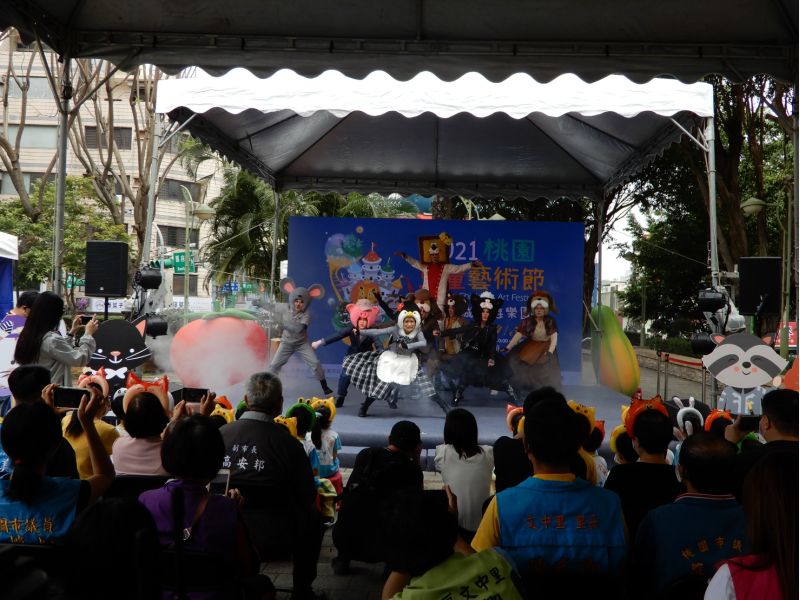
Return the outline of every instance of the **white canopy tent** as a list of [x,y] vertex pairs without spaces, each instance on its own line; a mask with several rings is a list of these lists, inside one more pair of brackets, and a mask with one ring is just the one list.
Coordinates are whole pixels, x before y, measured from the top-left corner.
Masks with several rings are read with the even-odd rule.
[[[156,112],[165,113],[224,155],[263,177],[278,191],[286,189],[449,194],[491,197],[589,196],[599,202],[680,137],[693,129],[713,135],[713,90],[708,83],[683,84],[674,80],[657,79],[638,85],[620,76],[611,76],[590,84],[573,75],[563,75],[544,85],[521,73],[496,84],[473,72],[449,83],[426,72],[402,83],[379,71],[357,81],[333,71],[311,79],[285,70],[263,80],[240,68],[220,77],[200,76],[161,82]],[[715,242],[716,224],[712,201],[711,236]],[[711,197],[715,197],[713,176],[709,178]],[[709,172],[713,174],[713,156],[710,152]]]

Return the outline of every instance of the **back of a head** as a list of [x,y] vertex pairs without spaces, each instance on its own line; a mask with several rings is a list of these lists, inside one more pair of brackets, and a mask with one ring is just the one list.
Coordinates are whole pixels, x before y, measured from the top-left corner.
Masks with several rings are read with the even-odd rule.
[[639,457],[633,445],[633,440],[624,431],[617,437],[616,444],[617,452],[626,463],[634,463],[638,461]]
[[419,576],[449,557],[453,554],[453,546],[458,535],[457,521],[448,510],[447,498],[442,491],[424,491],[417,489],[404,489],[395,493],[388,505],[382,520],[384,525],[383,536],[391,542],[386,544],[387,566],[396,571],[408,573],[412,576]]
[[160,547],[155,523],[151,514],[143,505],[134,499],[113,498],[101,501],[89,507],[78,515],[65,540],[67,565],[66,575],[69,598],[97,600],[108,598],[112,589],[114,598],[153,600],[161,597],[159,578],[147,576],[159,570]]
[[311,429],[314,425],[315,419],[313,415],[313,411],[308,408],[308,405],[295,405],[288,410],[285,416],[288,417],[294,417],[296,420],[297,433],[298,437],[304,437]]
[[35,402],[41,400],[41,395],[42,391],[50,382],[51,374],[47,368],[37,365],[21,365],[12,371],[8,377],[8,387],[17,403],[26,403]]
[[161,447],[161,458],[164,469],[174,477],[199,482],[206,483],[214,478],[222,464],[225,453],[225,445],[220,431],[208,417],[200,415],[195,415],[178,421],[168,430]]
[[553,388],[549,386],[546,386],[530,392],[524,401],[524,414],[527,415],[531,408],[541,401],[547,399],[555,397],[562,398],[566,403],[566,400],[564,396]]
[[149,392],[140,392],[130,399],[123,421],[126,431],[134,438],[149,438],[161,435],[169,420],[158,397]]
[[53,292],[46,291],[39,294],[32,307],[16,345],[14,357],[16,363],[22,365],[37,362],[41,342],[45,334],[57,328],[64,312],[64,303],[62,298]]
[[34,290],[28,290],[19,294],[19,296],[16,304],[16,308],[26,308],[30,309],[33,305],[41,292]]
[[790,438],[798,438],[798,421],[800,418],[798,412],[798,392],[793,390],[785,389],[776,389],[765,395],[762,399],[762,411],[781,435]]
[[467,410],[462,408],[455,408],[447,413],[444,426],[444,442],[454,447],[460,456],[470,457],[480,452],[480,448],[478,444],[478,427],[477,422],[473,414]]
[[266,372],[252,374],[246,385],[246,392],[248,405],[248,409],[263,412],[273,417],[277,416],[281,413],[283,404],[282,387],[281,381],[276,375]]
[[731,473],[736,454],[736,446],[710,432],[700,431],[686,438],[681,447],[679,458],[679,463],[683,471],[683,478],[689,481],[696,488],[698,492],[710,494],[720,494],[731,493],[732,483]]
[[529,452],[540,463],[567,468],[580,447],[580,432],[583,425],[580,420],[584,418],[572,411],[561,394],[555,393],[549,398],[541,399],[526,411],[524,427],[525,435],[525,442]]
[[743,501],[747,523],[748,540],[753,554],[760,555],[766,562],[765,566],[776,566],[784,600],[798,598],[798,471],[799,463],[797,450],[787,449],[768,453],[752,467],[745,478],[743,489]]
[[0,435],[0,444],[14,464],[14,469],[10,484],[6,491],[6,496],[29,504],[33,503],[41,485],[41,470],[62,439],[60,421],[51,407],[43,402],[18,404],[6,415]]
[[414,452],[421,442],[421,433],[419,428],[415,423],[405,420],[395,423],[390,432],[389,439],[389,443],[404,452],[409,453]]
[[670,418],[657,410],[645,410],[637,416],[633,427],[634,433],[634,438],[638,439],[639,447],[649,453],[662,455],[666,454],[669,444],[673,438],[673,427]]

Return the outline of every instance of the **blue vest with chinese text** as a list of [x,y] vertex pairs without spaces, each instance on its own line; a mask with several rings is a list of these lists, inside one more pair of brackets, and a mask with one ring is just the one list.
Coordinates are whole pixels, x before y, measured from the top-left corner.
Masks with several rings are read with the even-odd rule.
[[622,510],[618,496],[612,492],[598,488],[581,479],[570,482],[544,480],[531,477],[515,487],[507,489],[496,495],[500,533],[500,545],[513,560],[520,571],[549,572],[553,571],[603,573],[614,573],[619,570],[625,557],[626,549]]
[[6,497],[5,493],[10,483],[8,479],[0,479],[0,542],[5,543],[40,544],[51,543],[64,537],[75,519],[81,481],[73,479],[44,477],[36,502],[32,506]]

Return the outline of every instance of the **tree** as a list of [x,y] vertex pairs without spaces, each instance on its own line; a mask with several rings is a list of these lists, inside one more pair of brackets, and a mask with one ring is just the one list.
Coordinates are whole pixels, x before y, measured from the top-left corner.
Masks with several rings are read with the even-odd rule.
[[[42,211],[34,221],[26,213],[21,203],[10,201],[0,203],[0,230],[11,233],[19,238],[20,257],[17,268],[17,287],[21,289],[28,288],[38,288],[40,283],[50,278],[53,266],[53,242],[52,233],[54,224],[55,184],[51,183],[41,189]],[[115,224],[106,211],[102,209],[89,180],[81,177],[67,177],[65,189],[64,269],[79,280],[85,277],[86,240],[107,240],[130,241],[123,225]],[[74,306],[74,286],[58,291],[66,298],[69,305]],[[38,183],[33,190],[36,195],[40,192]]]

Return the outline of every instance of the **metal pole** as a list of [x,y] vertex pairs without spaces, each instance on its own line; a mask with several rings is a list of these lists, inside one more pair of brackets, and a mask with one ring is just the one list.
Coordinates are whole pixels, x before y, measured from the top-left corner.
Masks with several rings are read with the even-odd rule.
[[656,388],[656,394],[660,393],[661,377],[661,352],[657,350],[656,351],[657,377]]
[[715,136],[714,117],[708,117],[706,124],[706,128],[705,139],[708,157],[708,190],[709,200],[710,242],[711,246],[710,251],[712,288],[716,289],[719,283],[719,266],[717,242],[716,172],[715,155]]
[[155,202],[156,190],[158,186],[158,165],[163,134],[161,124],[160,118],[154,114],[152,130],[152,152],[148,178],[149,182],[147,206],[145,234],[143,242],[141,258],[141,263],[146,264],[150,259],[150,248],[155,209]]
[[669,371],[669,353],[665,353],[665,358],[664,383],[664,392],[663,399],[666,401],[668,398],[668,393]]
[[640,343],[640,347],[644,348],[646,345],[646,333],[645,329],[646,319],[646,283],[644,277],[642,277],[642,311],[641,320]]
[[[56,186],[56,194],[53,247],[53,271],[52,275],[53,291],[57,294],[62,295],[63,279],[64,222],[65,202],[65,185],[67,162],[68,132],[69,101],[72,96],[72,89],[70,75],[71,59],[67,56],[64,60],[62,77],[61,98],[59,105],[58,150],[58,162]],[[46,185],[47,181],[42,180],[42,185]]]
[[189,307],[190,265],[191,247],[191,221],[192,217],[191,210],[192,199],[185,199],[185,227],[184,282],[184,313],[189,313]]
[[707,405],[707,372],[705,368],[701,368],[701,402]]
[[604,192],[598,205],[597,222],[598,232],[597,253],[598,257],[597,274],[597,279],[598,307],[602,306],[602,246],[603,238],[604,220],[605,194]]
[[272,249],[270,279],[270,295],[273,301],[275,301],[275,276],[277,257],[277,243],[279,219],[280,194],[273,187],[273,194],[275,201],[274,215],[272,237]]

